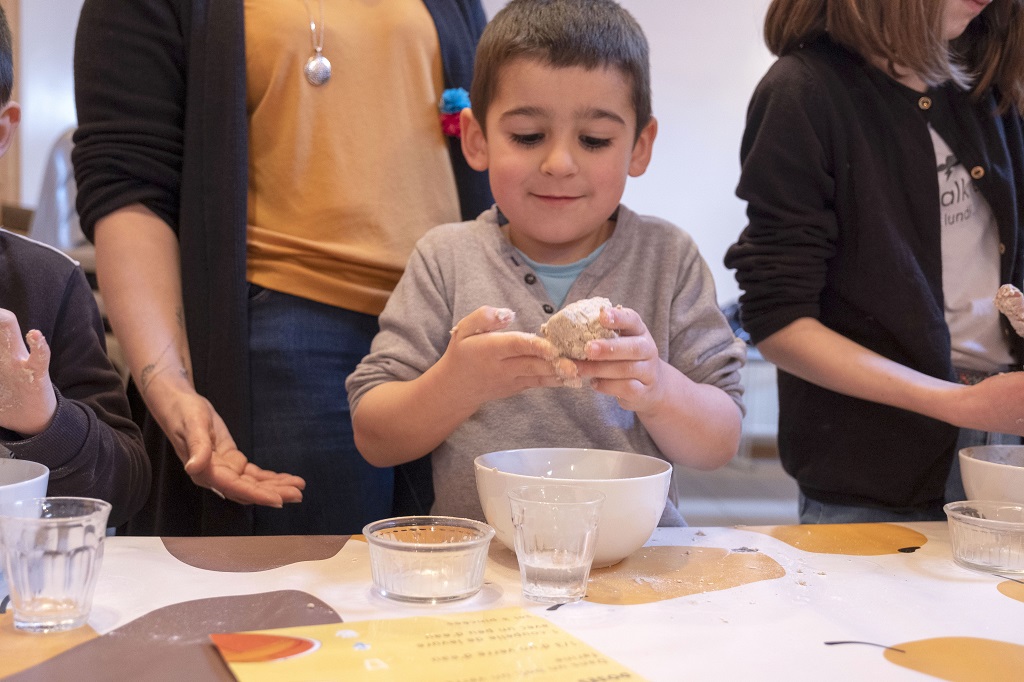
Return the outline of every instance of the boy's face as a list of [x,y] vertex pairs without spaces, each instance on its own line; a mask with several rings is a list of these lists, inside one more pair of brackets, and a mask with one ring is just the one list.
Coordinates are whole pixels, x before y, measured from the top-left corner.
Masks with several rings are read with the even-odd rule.
[[616,68],[553,67],[532,59],[517,59],[502,67],[498,87],[487,114],[487,138],[468,111],[464,119],[463,147],[471,167],[488,170],[495,201],[509,221],[509,235],[513,243],[531,258],[544,263],[569,263],[585,257],[610,235],[610,218],[621,200],[627,176],[641,175],[647,167],[657,126],[653,119],[637,139],[630,79]]

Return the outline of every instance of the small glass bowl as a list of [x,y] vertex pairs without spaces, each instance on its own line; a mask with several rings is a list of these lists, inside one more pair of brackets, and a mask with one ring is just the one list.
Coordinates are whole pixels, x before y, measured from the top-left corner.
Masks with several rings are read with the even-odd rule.
[[369,544],[372,576],[375,589],[384,597],[401,601],[423,603],[438,603],[468,598],[481,590],[489,545],[495,531],[491,526],[471,519],[440,516],[411,516],[385,519],[364,526],[363,534]]
[[1009,502],[973,500],[948,503],[944,507],[948,520],[954,561],[961,566],[978,571],[997,574],[1024,574],[1024,505]]

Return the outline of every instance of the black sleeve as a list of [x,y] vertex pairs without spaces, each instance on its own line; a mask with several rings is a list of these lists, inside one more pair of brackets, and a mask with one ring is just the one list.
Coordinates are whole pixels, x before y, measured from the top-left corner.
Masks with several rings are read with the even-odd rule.
[[836,253],[838,235],[834,202],[835,182],[832,167],[831,136],[827,103],[809,68],[794,57],[783,57],[770,69],[751,98],[741,149],[741,175],[736,195],[747,202],[748,225],[725,256],[725,266],[736,270],[736,279],[743,292],[740,297],[742,323],[755,345],[800,317],[818,318],[820,294],[825,286],[829,259]]
[[132,420],[121,377],[112,366],[106,353],[103,327],[92,292],[81,270],[75,267],[63,286],[63,296],[47,340],[51,350],[50,377],[57,392],[58,406],[52,422],[42,433],[27,439],[4,443],[17,458],[40,462],[50,469],[48,495],[85,496],[104,499],[113,505],[108,525],[118,526],[143,506],[150,487],[151,470],[140,431]]
[[77,186],[77,208],[84,233],[92,240],[96,221],[123,206],[141,202],[173,228],[177,227],[185,102],[185,37],[188,33],[178,6],[183,0],[86,0],[82,9],[75,41],[74,70],[78,124],[72,156]]
[[[440,40],[445,83],[445,88],[463,88],[469,90],[472,83],[476,47],[486,23],[486,15],[479,0],[423,0],[433,19]],[[460,138],[448,138],[449,153],[457,185],[462,220],[474,219],[493,204],[487,173],[476,171],[469,167],[463,155]]]

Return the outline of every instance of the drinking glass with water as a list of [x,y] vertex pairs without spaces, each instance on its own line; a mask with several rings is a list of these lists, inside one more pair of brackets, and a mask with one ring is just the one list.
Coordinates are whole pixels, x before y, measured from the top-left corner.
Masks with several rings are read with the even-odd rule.
[[565,603],[578,601],[585,596],[588,579],[596,548],[599,516],[605,496],[599,491],[568,485],[533,485],[513,489],[508,493],[514,530],[514,542],[521,575],[524,598],[547,603]]

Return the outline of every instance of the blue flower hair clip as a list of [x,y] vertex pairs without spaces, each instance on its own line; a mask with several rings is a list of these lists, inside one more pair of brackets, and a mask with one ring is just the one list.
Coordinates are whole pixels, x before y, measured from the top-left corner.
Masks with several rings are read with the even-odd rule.
[[470,107],[469,93],[462,87],[447,89],[443,91],[439,104],[439,108],[442,127],[444,134],[451,137],[461,137],[460,112],[464,109]]

